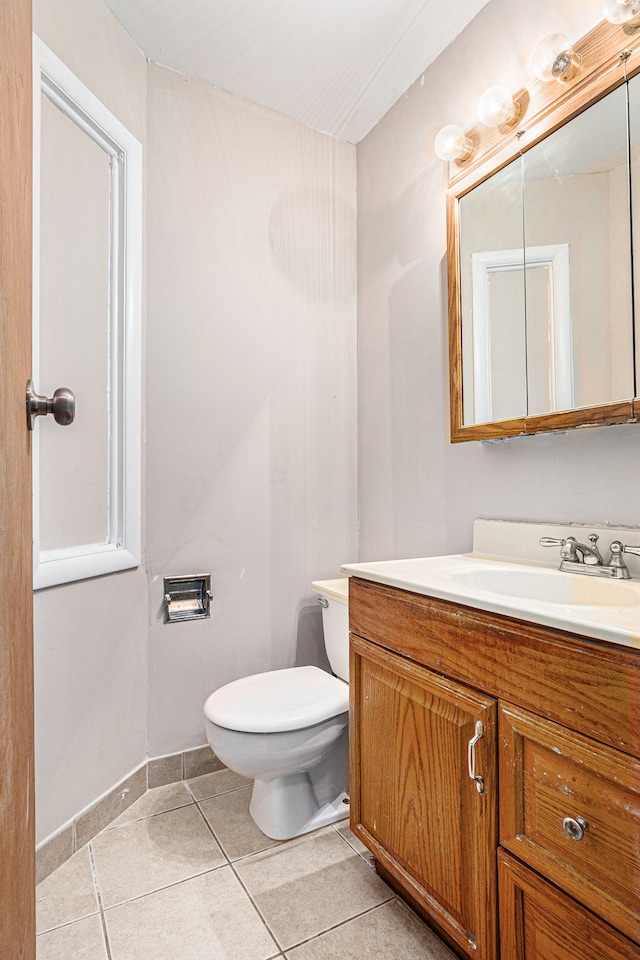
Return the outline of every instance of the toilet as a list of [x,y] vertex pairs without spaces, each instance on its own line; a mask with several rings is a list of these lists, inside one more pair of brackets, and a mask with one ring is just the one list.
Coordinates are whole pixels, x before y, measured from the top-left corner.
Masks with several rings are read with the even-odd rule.
[[302,666],[256,674],[232,682],[213,692],[204,705],[208,741],[215,754],[229,769],[254,781],[249,811],[258,828],[271,839],[286,840],[326,825],[344,817],[348,811],[348,727],[349,687],[348,578],[312,582],[321,604],[325,646],[333,675],[315,666]]

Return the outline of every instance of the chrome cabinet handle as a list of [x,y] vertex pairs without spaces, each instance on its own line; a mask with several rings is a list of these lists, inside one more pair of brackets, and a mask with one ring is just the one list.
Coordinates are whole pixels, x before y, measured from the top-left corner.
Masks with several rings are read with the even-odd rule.
[[479,740],[483,737],[484,731],[483,725],[481,721],[476,721],[475,734],[470,740],[468,744],[468,771],[470,779],[474,781],[479,794],[482,794],[484,790],[484,784],[482,776],[476,775],[475,768],[475,747]]
[[588,822],[581,817],[571,818],[570,816],[563,819],[562,825],[565,833],[571,840],[579,841],[583,839],[585,830],[588,828]]
[[37,395],[34,390],[33,382],[30,378],[27,384],[26,393],[26,408],[28,429],[33,430],[34,420],[37,416],[53,414],[56,423],[63,426],[71,424],[75,417],[75,397],[72,391],[65,387],[58,388],[50,399],[45,396]]

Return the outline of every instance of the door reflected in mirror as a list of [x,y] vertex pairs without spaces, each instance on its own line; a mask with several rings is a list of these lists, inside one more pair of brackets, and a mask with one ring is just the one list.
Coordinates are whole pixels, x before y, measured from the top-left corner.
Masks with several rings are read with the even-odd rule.
[[633,276],[635,331],[633,348],[635,355],[635,396],[640,395],[640,74],[628,82],[629,115],[630,166],[631,170],[632,226],[633,260]]
[[[626,86],[617,89],[460,199],[460,238],[462,322],[463,424],[475,424],[540,415],[623,400],[634,396],[633,337]],[[640,102],[637,108],[637,136],[640,144]],[[640,147],[637,162],[640,171]]]
[[523,155],[524,215],[525,249],[550,244],[566,249],[569,290],[561,303],[553,303],[552,290],[558,278],[554,275],[542,290],[527,270],[526,313],[528,334],[528,416],[604,404],[633,397],[633,335],[626,86],[620,87]]
[[462,315],[463,421],[468,424],[507,419],[526,415],[526,333],[523,246],[523,197],[521,163],[519,158],[477,187],[461,199],[459,208]]

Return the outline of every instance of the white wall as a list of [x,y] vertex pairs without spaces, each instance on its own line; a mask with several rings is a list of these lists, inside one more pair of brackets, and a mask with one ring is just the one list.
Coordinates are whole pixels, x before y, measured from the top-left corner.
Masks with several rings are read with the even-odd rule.
[[600,6],[576,0],[538,0],[534,5],[506,0],[493,0],[358,146],[359,444],[360,559],[429,555],[470,549],[472,520],[477,517],[638,525],[639,521],[640,425],[600,427],[491,443],[474,442],[452,445],[449,441],[445,203],[448,170],[432,151],[435,134],[446,122],[473,127],[478,99],[486,87],[500,82],[517,91],[531,77],[530,57],[541,37],[560,31],[577,40],[600,20]]
[[[324,660],[320,614],[309,581],[338,575],[340,562],[357,557],[356,422],[355,148],[272,113],[146,62],[99,0],[38,0],[35,32],[143,143],[147,167],[148,302],[145,453],[148,466],[143,501],[148,578],[144,568],[36,593],[36,708],[38,839],[47,837],[145,759],[205,743],[203,703],[209,692],[232,678],[255,671]],[[161,609],[163,575],[212,572],[215,597],[210,621],[164,626]]]
[[[39,591],[34,595],[37,840],[41,841],[124,777],[145,758],[147,738],[147,595],[144,568]],[[34,12],[34,31],[144,145],[146,134],[146,62],[99,0],[36,0]]]
[[[323,662],[319,609],[311,595],[310,580],[339,575],[339,564],[357,554],[355,395],[355,148],[252,104],[157,66],[149,67],[148,188],[148,284],[149,302],[147,408],[148,515],[147,536],[150,582],[149,676],[150,680],[149,750],[152,756],[204,743],[203,703],[210,691],[239,676],[301,662]],[[163,625],[161,616],[162,576],[211,571],[215,596],[211,619],[198,623]]]

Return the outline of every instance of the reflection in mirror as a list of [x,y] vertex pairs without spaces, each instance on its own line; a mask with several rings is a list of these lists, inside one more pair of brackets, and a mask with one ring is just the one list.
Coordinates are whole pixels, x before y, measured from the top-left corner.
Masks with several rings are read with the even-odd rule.
[[634,298],[635,334],[634,339],[635,361],[635,383],[634,396],[640,396],[640,330],[638,326],[640,315],[640,74],[628,82],[630,156],[632,207],[633,246]]
[[[523,155],[525,259],[532,248],[553,247],[566,251],[564,268],[558,263],[526,271],[528,416],[601,404],[634,397],[631,270],[626,104],[626,88],[624,84]],[[569,279],[569,288],[560,301],[552,295],[558,283]]]
[[640,421],[640,231],[640,31],[626,36],[624,53],[617,33],[604,21],[579,41],[584,70],[561,89],[535,81],[515,96],[524,108],[517,130],[488,131],[479,125],[467,132],[475,147],[470,158],[449,165],[448,242],[451,442],[492,439],[586,426]]
[[526,413],[525,298],[523,250],[523,211],[521,169],[519,158],[464,196],[459,203],[462,317],[463,423],[471,424],[522,416]]

